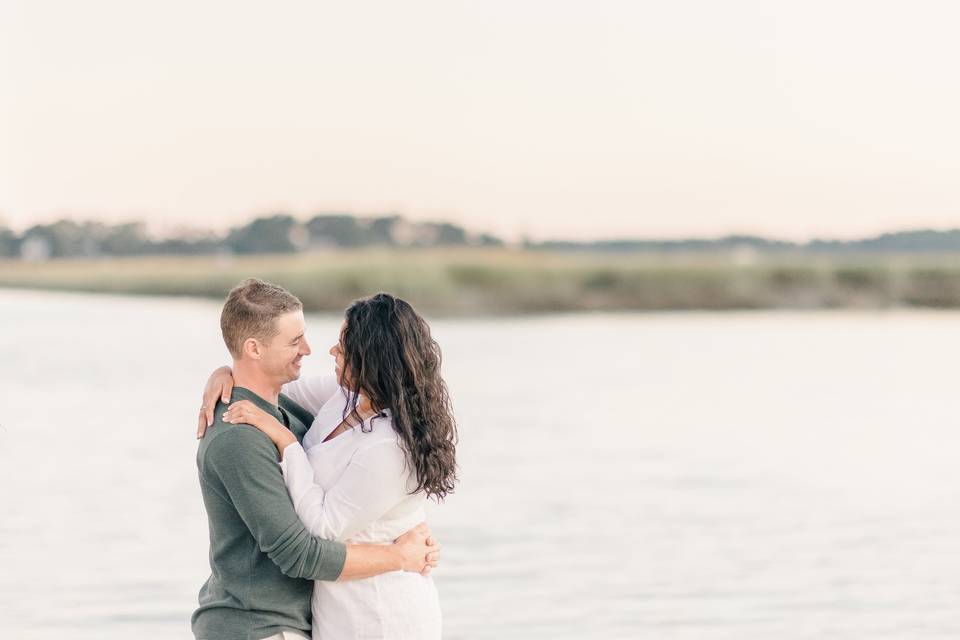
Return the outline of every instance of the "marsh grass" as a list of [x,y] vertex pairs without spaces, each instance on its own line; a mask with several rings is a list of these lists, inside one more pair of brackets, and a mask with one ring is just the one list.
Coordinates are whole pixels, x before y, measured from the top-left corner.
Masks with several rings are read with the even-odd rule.
[[405,298],[429,313],[466,315],[598,310],[736,309],[861,307],[878,309],[897,306],[960,307],[960,258],[953,256],[853,256],[842,259],[799,256],[762,257],[745,266],[727,255],[580,254],[535,252],[501,249],[402,251],[373,250],[248,257],[225,256],[136,258],[34,262],[0,261],[0,286],[129,294],[197,296],[221,299],[240,279],[253,276],[281,284],[299,296],[309,311],[341,311],[355,298],[383,290]]

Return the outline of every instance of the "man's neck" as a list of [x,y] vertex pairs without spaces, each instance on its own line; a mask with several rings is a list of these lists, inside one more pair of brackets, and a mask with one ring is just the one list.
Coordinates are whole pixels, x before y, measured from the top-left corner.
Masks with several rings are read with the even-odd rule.
[[262,372],[242,361],[234,361],[233,368],[233,374],[235,385],[248,389],[273,405],[278,405],[279,401],[279,394],[283,385],[263,375]]

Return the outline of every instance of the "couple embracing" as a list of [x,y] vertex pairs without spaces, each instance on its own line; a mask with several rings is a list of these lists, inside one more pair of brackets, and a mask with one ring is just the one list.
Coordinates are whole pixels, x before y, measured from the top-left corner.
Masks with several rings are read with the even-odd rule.
[[324,639],[435,639],[441,636],[441,612],[430,570],[438,564],[440,548],[426,527],[424,507],[428,497],[442,498],[454,488],[456,428],[445,383],[440,376],[440,352],[426,322],[404,301],[383,293],[352,303],[330,353],[337,360],[333,375],[300,379],[301,359],[310,354],[301,302],[282,287],[249,278],[230,291],[221,314],[221,332],[234,364],[214,371],[207,383],[199,419],[197,465],[209,526],[210,576],[202,587],[191,624],[197,640]]

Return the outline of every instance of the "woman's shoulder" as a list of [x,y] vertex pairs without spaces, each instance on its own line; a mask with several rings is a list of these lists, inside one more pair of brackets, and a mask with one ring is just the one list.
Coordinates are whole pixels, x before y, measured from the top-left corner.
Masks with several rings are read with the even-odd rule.
[[375,417],[365,423],[364,428],[355,428],[357,432],[358,453],[366,451],[382,456],[389,456],[404,455],[403,447],[389,415]]
[[400,478],[406,494],[411,492],[416,485],[414,472],[405,449],[389,418],[379,418],[373,421],[372,427],[367,431],[357,431],[354,440],[358,444],[351,461],[370,470],[376,470],[376,476],[380,478]]
[[365,446],[372,446],[389,442],[399,442],[393,423],[391,416],[387,413],[375,416],[366,421],[360,431],[363,436],[363,442]]

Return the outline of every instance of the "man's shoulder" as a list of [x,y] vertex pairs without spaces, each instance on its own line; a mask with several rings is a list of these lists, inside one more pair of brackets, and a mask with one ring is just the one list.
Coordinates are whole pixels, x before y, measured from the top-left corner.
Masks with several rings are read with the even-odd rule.
[[275,463],[277,458],[276,449],[268,437],[252,425],[224,423],[218,418],[205,432],[198,450],[198,461],[201,471],[220,462],[237,463],[266,457]]

